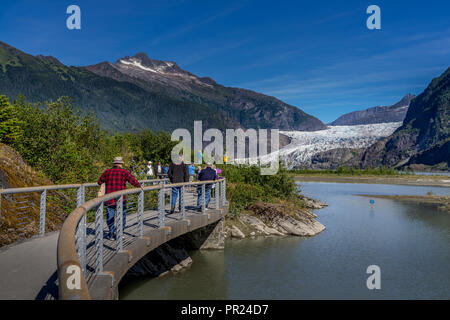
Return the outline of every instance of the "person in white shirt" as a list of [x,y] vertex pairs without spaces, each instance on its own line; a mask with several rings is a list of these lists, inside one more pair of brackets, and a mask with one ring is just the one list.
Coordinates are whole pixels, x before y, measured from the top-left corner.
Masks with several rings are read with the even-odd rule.
[[154,179],[154,175],[153,170],[152,163],[153,162],[149,161],[147,167],[148,171],[147,169],[147,178],[148,180],[153,179]]
[[156,170],[156,175],[157,179],[162,179],[164,176],[164,170],[162,165],[160,161],[159,160]]

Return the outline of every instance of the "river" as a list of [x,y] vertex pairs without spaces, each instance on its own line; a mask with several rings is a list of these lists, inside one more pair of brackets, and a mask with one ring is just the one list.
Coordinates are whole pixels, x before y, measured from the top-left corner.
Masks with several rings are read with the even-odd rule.
[[[152,279],[141,278],[121,284],[119,294],[121,299],[450,299],[450,213],[436,210],[432,205],[402,202],[386,199],[376,199],[372,206],[369,198],[357,196],[353,194],[422,195],[431,190],[435,194],[450,195],[450,188],[394,185],[311,182],[303,182],[298,184],[304,194],[327,203],[328,207],[316,211],[319,221],[326,226],[326,230],[311,238],[290,237],[280,238],[276,237],[238,240],[227,239],[225,251],[195,251],[190,253],[194,262],[189,269],[179,274]],[[379,265],[381,273],[381,289],[369,290],[365,284],[370,275],[365,272],[369,265]]]

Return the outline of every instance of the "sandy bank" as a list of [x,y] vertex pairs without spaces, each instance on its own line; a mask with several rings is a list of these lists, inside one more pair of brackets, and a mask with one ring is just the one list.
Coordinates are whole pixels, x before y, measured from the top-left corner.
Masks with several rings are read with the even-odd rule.
[[379,198],[395,200],[400,201],[406,201],[420,203],[426,203],[436,205],[438,209],[443,211],[450,212],[450,196],[435,195],[431,193],[427,193],[429,194],[423,196],[407,195],[372,195],[356,194],[357,196],[361,196],[375,198]]
[[294,178],[296,182],[324,182],[347,183],[381,184],[405,185],[424,186],[435,186],[450,187],[450,177],[446,176],[413,176],[415,175],[407,176],[358,176],[341,176],[324,174],[322,175],[295,175]]

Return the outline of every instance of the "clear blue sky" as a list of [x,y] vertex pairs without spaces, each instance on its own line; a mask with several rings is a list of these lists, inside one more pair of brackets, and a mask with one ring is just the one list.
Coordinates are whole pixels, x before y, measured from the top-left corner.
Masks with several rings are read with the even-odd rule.
[[[221,1],[213,0],[81,1],[2,1],[0,13],[0,40],[31,54],[51,55],[68,65],[88,65],[107,60],[114,62],[121,57],[143,51],[152,58],[177,62],[181,67],[200,76],[210,76],[223,85],[246,88],[274,96],[328,122],[347,112],[379,105],[390,105],[407,93],[419,94],[433,78],[439,75],[450,66],[450,0],[339,1],[331,0],[299,1],[233,0]],[[71,3],[81,7],[81,30],[67,30],[66,25],[66,9]],[[369,30],[366,26],[366,7],[376,3],[381,9],[381,30]]]

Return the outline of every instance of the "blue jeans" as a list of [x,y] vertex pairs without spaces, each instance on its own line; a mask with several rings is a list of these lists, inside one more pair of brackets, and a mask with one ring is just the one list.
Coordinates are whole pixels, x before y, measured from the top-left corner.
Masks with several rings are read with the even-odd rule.
[[[210,201],[211,197],[212,184],[206,184],[205,187],[205,208],[207,207]],[[198,195],[197,204],[197,208],[200,209],[201,209],[202,203],[202,187],[200,184],[197,188]]]
[[[109,230],[109,236],[113,236],[116,231],[115,220],[116,209],[116,205],[109,205],[111,206],[107,206],[107,223]],[[125,230],[126,222],[126,202],[123,202],[123,227]]]
[[181,188],[183,187],[173,187],[172,190],[172,196],[171,203],[171,207],[175,207],[178,195],[180,195],[179,200],[179,210],[181,210]]

